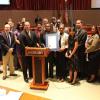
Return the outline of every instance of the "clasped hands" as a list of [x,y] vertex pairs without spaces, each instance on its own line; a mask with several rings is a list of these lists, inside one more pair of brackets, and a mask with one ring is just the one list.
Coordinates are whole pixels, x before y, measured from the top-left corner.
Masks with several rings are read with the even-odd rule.
[[7,51],[10,53],[12,53],[14,48],[11,48]]

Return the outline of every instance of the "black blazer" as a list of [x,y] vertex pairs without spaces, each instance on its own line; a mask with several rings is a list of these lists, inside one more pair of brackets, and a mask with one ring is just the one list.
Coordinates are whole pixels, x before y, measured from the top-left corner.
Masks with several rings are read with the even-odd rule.
[[31,38],[25,30],[23,30],[19,36],[18,38],[20,42],[20,47],[22,51],[23,54],[25,54],[25,48],[26,46],[31,47],[36,47],[36,40],[35,33],[32,31],[30,31],[31,35]]
[[85,52],[85,44],[87,37],[87,32],[83,29],[81,29],[78,33],[78,41],[79,45],[78,47],[79,53],[80,51]]
[[45,47],[45,43],[44,34],[45,33],[41,32],[40,37],[37,37],[37,33],[35,31],[35,35],[36,43],[38,43],[41,47]]
[[[5,32],[1,32],[3,33],[0,33],[0,41],[2,53],[2,55],[6,55],[6,54],[10,48],[14,48],[15,46],[15,38],[13,33],[9,32],[11,39],[11,43],[10,45],[7,41],[6,33]],[[16,53],[15,52],[15,50],[14,50],[12,54]]]

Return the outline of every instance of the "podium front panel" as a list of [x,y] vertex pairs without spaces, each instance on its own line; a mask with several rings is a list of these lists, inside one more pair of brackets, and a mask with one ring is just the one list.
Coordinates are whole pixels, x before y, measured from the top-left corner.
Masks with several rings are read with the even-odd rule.
[[34,57],[34,61],[35,69],[35,81],[34,79],[35,83],[40,83],[38,84],[42,83],[42,63],[41,65],[42,61],[41,63],[41,58],[37,57]]

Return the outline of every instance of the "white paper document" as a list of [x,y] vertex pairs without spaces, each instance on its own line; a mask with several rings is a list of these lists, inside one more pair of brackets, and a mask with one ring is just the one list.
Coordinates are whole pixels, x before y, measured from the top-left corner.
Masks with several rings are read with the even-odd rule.
[[48,46],[50,49],[54,49],[57,48],[57,43],[56,36],[49,36],[48,39]]
[[6,90],[1,88],[0,91],[0,96],[5,96],[6,94]]
[[11,91],[7,94],[7,98],[9,99],[6,100],[19,100],[21,96],[23,93],[21,92],[15,92]]
[[6,90],[4,89],[0,89],[0,100],[19,100],[21,96],[23,93],[21,92],[15,92],[11,91],[7,94],[6,95]]
[[6,90],[2,88],[0,88],[0,100],[8,100],[6,94]]

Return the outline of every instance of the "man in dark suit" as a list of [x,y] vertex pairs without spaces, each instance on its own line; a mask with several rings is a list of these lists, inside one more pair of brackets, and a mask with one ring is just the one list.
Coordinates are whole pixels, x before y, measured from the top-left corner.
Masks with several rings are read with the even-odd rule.
[[35,36],[37,37],[35,37],[37,45],[37,47],[45,47],[45,43],[43,31],[42,26],[40,23],[38,23],[35,31]]
[[0,46],[0,75],[2,72],[1,68],[2,62],[2,55],[1,48],[1,44]]
[[[48,55],[45,60],[45,74],[46,76],[44,77],[49,78],[47,77],[53,78],[54,76],[53,77],[54,71],[53,70],[55,63],[55,51],[50,51]],[[57,34],[53,32],[52,31],[50,23],[46,23],[48,24],[45,24],[45,30],[43,32],[44,43],[46,47],[46,35],[51,34]],[[49,64],[48,65],[48,63],[49,63]]]
[[13,57],[14,53],[15,40],[14,33],[13,35],[10,31],[10,25],[8,24],[7,23],[4,27],[4,33],[3,31],[0,35],[0,41],[2,50],[2,54],[3,66],[3,79],[4,81],[7,77],[7,65],[9,65],[10,73],[11,76],[16,76],[18,75],[14,74],[14,55]]
[[85,62],[86,64],[85,60],[86,62],[85,58],[86,60],[85,53],[85,44],[87,37],[87,33],[83,28],[83,24],[82,20],[77,20],[76,23],[76,29],[77,27],[76,35],[78,35],[78,44],[79,42],[78,51],[78,55],[79,63],[78,61],[79,67],[79,76],[80,78],[84,78],[86,75],[86,73]]
[[[31,26],[30,28],[30,22],[25,22],[24,25],[24,29],[21,33],[19,37],[21,49],[22,53],[21,51],[22,59],[22,65],[24,80],[26,82],[28,82],[28,80],[30,77],[31,79],[33,75],[32,74],[32,57],[28,56],[25,56],[25,47],[35,47],[36,45],[35,33],[30,30]],[[28,74],[29,72],[29,76]]]

